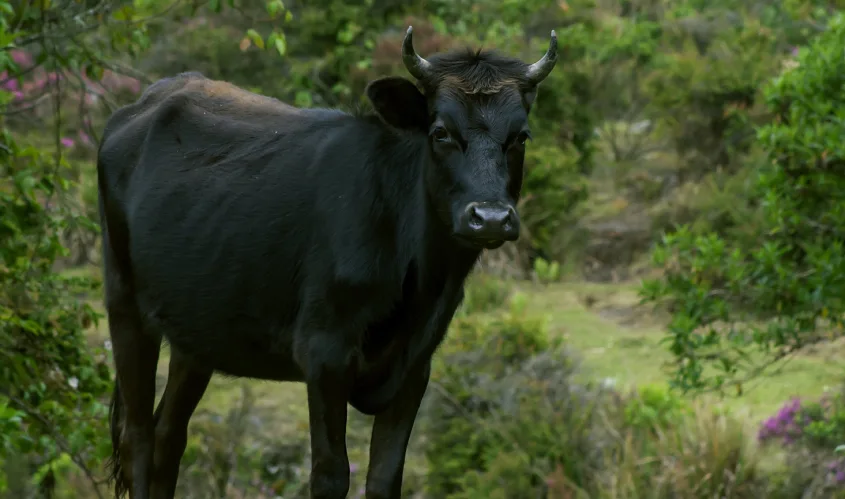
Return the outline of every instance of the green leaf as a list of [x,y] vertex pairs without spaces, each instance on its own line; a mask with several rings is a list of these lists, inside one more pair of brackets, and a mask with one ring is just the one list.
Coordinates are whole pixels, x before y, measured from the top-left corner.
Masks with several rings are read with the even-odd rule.
[[251,28],[247,30],[246,35],[254,45],[263,50],[265,46],[264,40],[258,32]]
[[283,33],[279,33],[274,41],[274,45],[276,49],[280,56],[285,56],[287,48],[286,41],[285,37]]

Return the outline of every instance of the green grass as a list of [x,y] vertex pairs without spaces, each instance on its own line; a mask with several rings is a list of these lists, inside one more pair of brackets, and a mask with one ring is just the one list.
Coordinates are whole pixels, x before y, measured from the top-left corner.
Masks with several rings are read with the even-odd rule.
[[[620,387],[647,383],[665,384],[667,379],[662,366],[672,358],[660,340],[665,337],[665,317],[656,317],[648,306],[638,306],[637,283],[608,284],[560,283],[544,287],[521,285],[520,290],[529,294],[529,311],[548,315],[553,333],[562,335],[570,346],[580,353],[589,376],[613,379]],[[764,376],[749,383],[742,396],[717,400],[712,396],[705,397],[755,421],[771,416],[791,396],[820,397],[826,389],[836,390],[845,371],[838,361],[845,353],[845,342],[835,342],[801,354]]]

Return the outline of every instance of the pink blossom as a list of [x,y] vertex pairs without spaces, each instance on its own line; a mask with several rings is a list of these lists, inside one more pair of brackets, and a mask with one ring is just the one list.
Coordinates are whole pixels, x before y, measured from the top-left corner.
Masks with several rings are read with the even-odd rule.
[[80,136],[80,141],[86,145],[92,145],[93,142],[87,133],[81,130],[78,132],[79,138]]
[[130,78],[128,82],[128,84],[130,91],[136,94],[140,92],[141,88],[141,83],[138,79],[134,78]]
[[63,146],[68,148],[73,147],[74,143],[74,142],[71,138],[65,137],[60,139],[60,141]]
[[100,81],[103,87],[113,90],[118,90],[125,89],[136,94],[140,92],[141,87],[141,83],[138,79],[118,74],[106,69]]
[[14,62],[19,65],[24,67],[28,67],[32,65],[32,56],[28,53],[19,49],[15,49],[10,51],[11,56]]

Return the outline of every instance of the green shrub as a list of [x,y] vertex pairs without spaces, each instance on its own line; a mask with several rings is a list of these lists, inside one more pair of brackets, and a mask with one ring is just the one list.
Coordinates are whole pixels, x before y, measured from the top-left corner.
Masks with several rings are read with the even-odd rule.
[[824,499],[845,498],[845,476],[841,470],[844,464],[841,459],[831,459],[832,450],[821,451],[803,447],[795,447],[786,452],[783,461],[769,474],[769,493],[767,497],[774,499]]
[[[104,399],[110,387],[111,375],[107,363],[107,353],[100,348],[91,348],[86,339],[86,331],[95,324],[99,316],[88,303],[77,298],[97,290],[97,283],[88,278],[63,275],[55,270],[56,263],[68,253],[62,242],[62,234],[72,227],[95,233],[93,222],[77,211],[71,201],[73,184],[65,177],[70,166],[64,151],[43,149],[15,139],[3,120],[0,124],[0,412],[0,493],[5,487],[4,469],[7,457],[26,462],[24,467],[44,494],[52,493],[59,478],[72,468],[88,472],[101,464],[109,452],[105,426],[107,409]],[[18,74],[20,70],[7,55],[0,58],[0,73]],[[0,0],[0,38],[9,39],[4,27],[8,4]],[[0,100],[11,95],[0,88]]]
[[534,260],[534,273],[537,279],[542,283],[550,283],[559,280],[561,271],[560,268],[560,264],[556,261],[549,262],[541,257]]
[[676,358],[674,383],[687,389],[726,388],[761,373],[766,367],[810,344],[827,340],[836,333],[845,309],[845,253],[842,241],[842,229],[845,225],[845,204],[841,194],[845,188],[845,146],[841,139],[845,132],[845,57],[845,16],[838,14],[808,47],[801,48],[795,61],[765,88],[766,106],[776,118],[758,130],[757,142],[769,155],[757,171],[752,196],[759,201],[761,215],[755,243],[750,246],[714,233],[698,235],[685,226],[666,236],[653,255],[655,263],[665,268],[663,278],[645,282],[642,293],[647,300],[668,305],[674,312],[669,328],[671,337],[669,347]]
[[604,464],[604,457],[613,451],[612,429],[605,424],[614,417],[606,412],[615,406],[615,395],[609,390],[579,384],[573,378],[575,365],[571,353],[561,349],[556,349],[534,355],[509,376],[487,386],[478,387],[494,402],[494,409],[485,421],[495,442],[486,450],[482,468],[466,470],[457,480],[461,487],[452,496],[468,499],[480,499],[486,497],[537,497],[547,492],[550,486],[565,487],[568,494],[585,494],[595,490],[597,477]]
[[735,499],[755,499],[766,496],[766,481],[760,469],[759,457],[751,437],[752,432],[745,423],[725,413],[719,413],[704,405],[696,404],[671,424],[659,429],[644,429],[636,425],[621,432],[617,453],[604,474],[597,498],[605,499],[671,499],[675,498],[706,499],[715,497]]
[[426,452],[429,469],[427,491],[434,497],[480,498],[485,497],[524,497],[532,491],[538,493],[547,487],[546,478],[561,464],[571,482],[579,484],[587,482],[601,461],[603,439],[596,431],[602,395],[599,391],[578,385],[571,380],[578,367],[571,353],[549,338],[546,322],[543,318],[524,315],[524,298],[518,294],[512,299],[509,309],[492,316],[472,315],[456,319],[447,341],[435,359],[432,387],[423,412],[422,424],[428,437]]
[[476,272],[470,276],[465,287],[465,294],[464,299],[459,311],[459,316],[464,316],[468,314],[488,312],[502,307],[511,294],[511,287],[510,283],[487,274]]
[[686,401],[678,396],[678,394],[661,385],[644,385],[635,390],[624,406],[624,420],[626,425],[631,428],[656,431],[663,430],[680,421],[683,415],[688,411],[689,407]]

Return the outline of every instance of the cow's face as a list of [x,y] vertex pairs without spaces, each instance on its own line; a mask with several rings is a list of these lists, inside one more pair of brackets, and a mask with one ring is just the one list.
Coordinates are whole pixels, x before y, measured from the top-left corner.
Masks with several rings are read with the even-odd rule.
[[367,93],[376,110],[387,123],[395,127],[425,133],[428,137],[430,160],[425,169],[425,182],[429,197],[444,223],[450,227],[454,237],[470,247],[492,249],[519,238],[520,221],[516,206],[521,190],[526,142],[532,137],[528,125],[528,114],[536,93],[537,84],[551,71],[556,59],[556,38],[553,31],[549,52],[537,63],[530,66],[520,61],[488,53],[443,54],[434,56],[428,61],[413,53],[410,27],[403,48],[404,63],[425,90],[420,91],[415,84],[405,78],[389,77],[374,81],[368,86]]
[[514,88],[505,88],[494,94],[469,96],[448,87],[440,90],[433,100],[430,125],[428,131],[432,162],[426,172],[426,182],[433,204],[451,226],[454,236],[472,245],[491,249],[518,238],[520,221],[516,208],[522,186],[525,145],[530,136],[527,119],[528,113],[519,91]]

